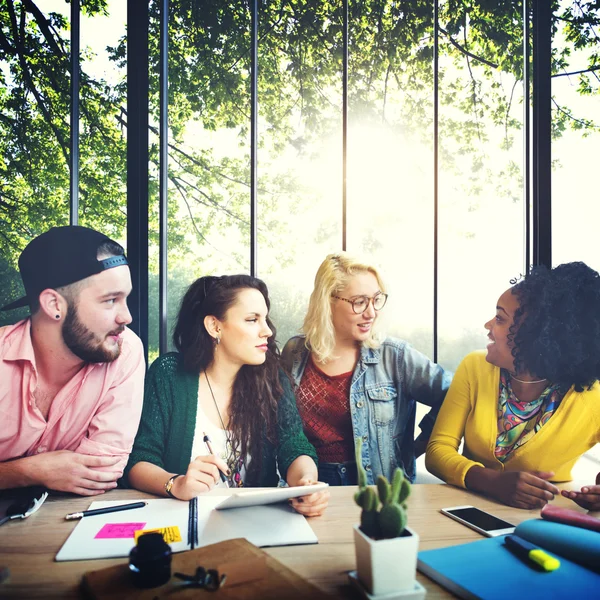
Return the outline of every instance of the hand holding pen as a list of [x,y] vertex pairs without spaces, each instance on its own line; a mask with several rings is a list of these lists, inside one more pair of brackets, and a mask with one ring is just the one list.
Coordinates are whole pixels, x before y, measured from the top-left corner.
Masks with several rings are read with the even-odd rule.
[[190,500],[194,497],[206,492],[215,487],[220,481],[220,476],[219,471],[227,472],[227,466],[221,458],[213,455],[198,456],[190,463],[185,474],[175,479],[171,490],[174,496],[180,500]]
[[[208,435],[203,431],[203,440],[207,447],[210,453],[213,458],[215,455],[211,445],[211,441]],[[219,475],[222,482],[226,484],[226,487],[229,487],[227,478],[224,472],[229,472],[226,466],[224,470],[218,467],[219,469]]]

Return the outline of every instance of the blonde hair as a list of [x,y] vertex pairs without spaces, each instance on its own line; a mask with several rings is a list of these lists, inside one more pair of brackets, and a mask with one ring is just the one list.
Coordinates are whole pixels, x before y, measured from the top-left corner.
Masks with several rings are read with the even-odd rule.
[[[375,267],[350,256],[344,251],[327,256],[320,266],[315,277],[314,289],[310,297],[308,310],[303,324],[302,331],[306,336],[305,345],[314,354],[317,362],[326,362],[334,357],[335,339],[335,332],[332,316],[332,296],[341,292],[348,284],[351,277],[361,273],[370,272],[376,277],[381,291],[386,292],[381,276]],[[380,341],[376,331],[372,329],[368,338],[362,345],[372,348],[379,346]]]

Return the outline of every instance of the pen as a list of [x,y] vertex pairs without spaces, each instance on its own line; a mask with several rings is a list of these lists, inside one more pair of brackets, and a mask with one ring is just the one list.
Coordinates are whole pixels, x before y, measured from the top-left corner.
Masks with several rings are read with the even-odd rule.
[[66,520],[74,520],[89,516],[98,515],[141,508],[147,505],[147,502],[141,501],[133,503],[103,508],[95,509],[79,512],[68,514],[65,517]]
[[194,503],[193,526],[193,540],[192,549],[198,545],[198,496],[193,499]]
[[538,565],[545,571],[554,571],[560,567],[560,561],[523,539],[515,535],[507,535],[504,540],[505,545],[514,553],[518,556],[529,560]]
[[[214,456],[214,452],[213,452],[210,439],[208,435],[204,432],[203,433],[203,440],[206,444],[210,454]],[[227,483],[227,478],[225,474],[220,470],[222,469],[218,469],[219,471],[220,477],[222,482]],[[227,487],[229,487],[228,484]]]
[[198,498],[194,497],[189,501],[188,518],[188,544],[192,550],[198,545]]

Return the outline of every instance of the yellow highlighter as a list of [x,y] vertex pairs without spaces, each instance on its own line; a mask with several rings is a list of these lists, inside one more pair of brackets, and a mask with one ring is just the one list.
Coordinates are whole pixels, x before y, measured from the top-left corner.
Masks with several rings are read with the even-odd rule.
[[560,561],[534,545],[515,535],[507,535],[504,540],[505,545],[514,553],[521,558],[527,559],[539,566],[543,570],[548,572],[556,570],[560,567]]

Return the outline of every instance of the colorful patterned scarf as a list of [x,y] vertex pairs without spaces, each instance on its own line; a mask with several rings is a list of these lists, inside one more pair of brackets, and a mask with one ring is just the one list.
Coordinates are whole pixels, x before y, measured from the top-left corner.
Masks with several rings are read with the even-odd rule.
[[494,451],[496,458],[502,462],[508,459],[512,452],[532,438],[535,433],[547,422],[558,407],[564,396],[557,385],[548,386],[537,399],[530,402],[521,402],[515,395],[511,387],[509,371],[501,369],[499,389],[498,410],[498,434]]

